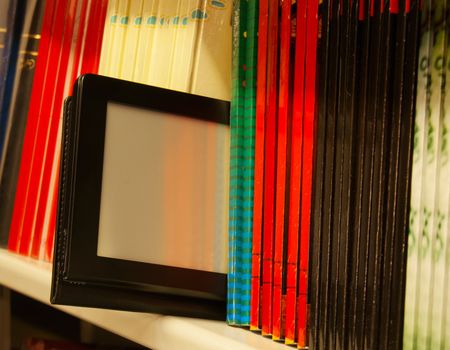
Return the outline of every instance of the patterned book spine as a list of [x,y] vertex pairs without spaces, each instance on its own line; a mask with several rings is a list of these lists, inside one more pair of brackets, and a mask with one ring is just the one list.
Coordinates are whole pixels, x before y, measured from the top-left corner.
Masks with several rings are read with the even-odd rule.
[[241,325],[249,325],[250,321],[251,267],[252,269],[252,244],[253,222],[254,164],[255,136],[255,119],[256,85],[257,45],[258,5],[258,0],[247,0],[247,5],[246,32],[244,32],[245,43],[244,84],[243,126],[242,133],[242,153],[238,160],[242,161],[240,166],[242,183],[242,200],[240,214],[242,219],[241,242],[241,257],[240,261],[241,285],[240,301],[241,309]]
[[[429,319],[429,313],[432,294],[433,274],[433,251],[435,240],[435,220],[436,202],[437,194],[435,185],[438,178],[439,138],[440,115],[441,87],[442,81],[432,64],[443,52],[443,43],[442,36],[439,37],[432,35],[432,48],[429,62],[430,66],[431,82],[427,89],[427,95],[425,123],[426,132],[423,174],[421,188],[422,193],[421,204],[422,219],[421,228],[421,237],[419,241],[420,277],[420,288],[417,301],[419,307],[415,310],[416,314],[415,331],[417,338],[416,346],[419,348],[426,348],[429,341],[428,329]],[[442,14],[442,0],[432,3],[433,8],[431,20],[431,26],[434,33],[438,24],[438,20]]]
[[240,265],[241,241],[243,229],[242,221],[240,215],[240,209],[244,203],[241,174],[242,173],[240,160],[243,134],[243,120],[244,100],[245,94],[243,85],[245,78],[244,74],[245,48],[246,41],[244,36],[247,20],[246,6],[247,2],[244,0],[234,2],[232,40],[233,44],[232,59],[232,94],[230,116],[231,137],[230,152],[230,187],[229,210],[229,259],[228,282],[228,292],[227,319],[229,324],[239,325],[241,322],[241,307],[240,303],[241,287],[242,283]]
[[429,58],[429,50],[430,32],[426,30],[421,31],[421,41],[419,50],[417,91],[416,100],[416,110],[414,132],[413,165],[412,170],[410,218],[408,237],[408,248],[407,271],[405,299],[405,317],[403,347],[406,350],[413,349],[414,339],[416,298],[419,296],[416,293],[418,278],[419,266],[419,252],[421,210],[420,206],[422,194],[421,188],[424,163],[424,156],[426,101],[427,96],[426,89],[429,77],[429,66],[422,63]]
[[432,64],[432,80],[435,76],[440,84],[437,88],[440,92],[440,99],[433,107],[439,110],[439,127],[436,131],[439,135],[437,146],[438,150],[437,167],[437,175],[435,185],[436,198],[435,201],[433,242],[432,251],[433,269],[432,274],[433,281],[428,314],[429,319],[428,328],[428,343],[431,349],[440,349],[445,348],[442,341],[443,329],[443,319],[445,312],[448,308],[445,304],[445,248],[447,244],[447,214],[449,206],[450,186],[450,174],[448,145],[449,139],[449,99],[450,92],[448,86],[448,81],[449,77],[446,65],[442,62],[448,62],[448,50],[449,40],[448,36],[449,16],[449,0],[442,1],[442,15],[439,21],[440,23],[435,30],[439,52]]
[[[445,237],[443,241],[445,242],[445,248],[443,256],[441,259],[441,264],[443,264],[445,271],[444,284],[442,289],[444,292],[444,298],[442,311],[443,313],[441,319],[442,323],[441,338],[441,345],[443,349],[450,345],[450,313],[449,309],[450,301],[450,193],[448,193],[450,186],[450,136],[450,88],[447,84],[445,98],[445,116],[442,139],[442,146],[441,151],[443,155],[442,161],[446,168],[447,174],[446,182],[447,194],[447,208],[444,208],[443,214],[445,217],[442,221],[442,232]],[[449,62],[450,54],[449,35],[447,31],[447,57],[446,74],[447,80],[450,76],[450,66]],[[450,5],[447,1],[447,7]]]

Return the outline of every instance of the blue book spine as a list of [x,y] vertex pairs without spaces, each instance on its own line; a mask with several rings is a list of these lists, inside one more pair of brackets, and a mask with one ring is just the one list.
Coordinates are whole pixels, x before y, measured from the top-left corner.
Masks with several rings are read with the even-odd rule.
[[3,154],[3,148],[5,140],[10,102],[12,94],[18,54],[19,48],[20,37],[22,29],[25,4],[25,0],[0,0],[0,29],[1,33],[0,38],[0,108],[0,161]]

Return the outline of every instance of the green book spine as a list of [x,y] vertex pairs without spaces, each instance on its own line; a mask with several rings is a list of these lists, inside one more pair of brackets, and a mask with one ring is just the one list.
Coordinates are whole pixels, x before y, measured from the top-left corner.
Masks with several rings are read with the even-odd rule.
[[244,76],[243,63],[245,59],[244,40],[245,25],[246,21],[245,0],[234,0],[233,5],[232,48],[232,91],[230,113],[230,176],[229,219],[229,254],[228,287],[227,320],[229,324],[237,325],[240,324],[240,317],[241,313],[240,304],[241,275],[239,262],[240,258],[241,244],[241,234],[242,224],[240,216],[240,208],[243,202],[240,177],[241,172],[240,165],[242,130],[243,101],[244,93],[243,86]]
[[240,268],[241,286],[240,303],[241,313],[240,325],[249,325],[250,321],[251,272],[252,266],[253,209],[254,171],[255,133],[256,107],[256,85],[257,39],[258,11],[258,0],[246,0],[247,4],[247,29],[244,33],[245,47],[245,63],[244,75],[245,79],[243,99],[243,109],[242,140],[240,149],[241,155],[239,158],[241,171],[240,178],[242,182],[242,197],[243,199],[239,214],[242,219],[242,227],[240,243]]

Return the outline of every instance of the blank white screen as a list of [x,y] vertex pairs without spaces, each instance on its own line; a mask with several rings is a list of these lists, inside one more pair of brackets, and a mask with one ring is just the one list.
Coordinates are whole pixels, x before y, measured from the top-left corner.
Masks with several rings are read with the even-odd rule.
[[108,102],[107,110],[98,243],[97,252],[99,256],[209,271],[227,273],[227,263],[229,129],[226,125]]

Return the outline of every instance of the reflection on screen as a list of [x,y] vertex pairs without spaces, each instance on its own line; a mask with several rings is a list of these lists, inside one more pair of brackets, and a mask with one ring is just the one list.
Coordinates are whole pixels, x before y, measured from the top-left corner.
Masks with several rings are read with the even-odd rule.
[[224,125],[109,102],[107,109],[98,245],[97,252],[99,256],[225,273],[227,269],[228,177],[229,143],[229,128]]

